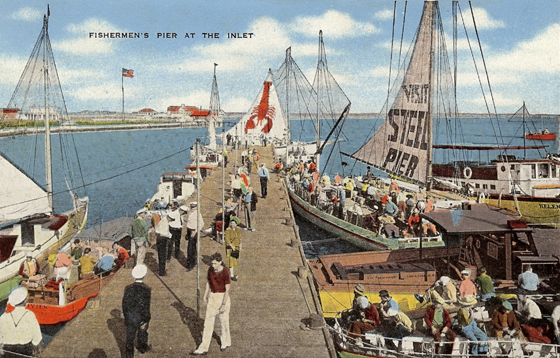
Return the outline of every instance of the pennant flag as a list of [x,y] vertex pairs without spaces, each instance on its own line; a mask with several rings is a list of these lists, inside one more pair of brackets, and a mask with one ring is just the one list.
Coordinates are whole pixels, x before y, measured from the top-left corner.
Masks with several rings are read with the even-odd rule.
[[124,77],[133,78],[134,71],[129,69],[122,68],[122,76]]

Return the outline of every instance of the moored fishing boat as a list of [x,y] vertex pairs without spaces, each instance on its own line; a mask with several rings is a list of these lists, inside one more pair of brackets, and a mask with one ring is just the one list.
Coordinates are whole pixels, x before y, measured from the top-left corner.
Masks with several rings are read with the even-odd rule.
[[[0,155],[0,170],[1,174],[0,197],[0,240],[2,244],[0,262],[0,300],[7,298],[8,294],[21,280],[18,274],[20,266],[28,254],[41,263],[50,255],[67,243],[84,228],[87,217],[89,198],[80,199],[69,190],[73,208],[61,215],[55,215],[53,207],[53,185],[50,132],[50,121],[57,120],[64,122],[68,117],[50,43],[48,32],[49,15],[45,15],[41,32],[17,86],[8,105],[9,108],[17,108],[17,117],[3,115],[2,120],[7,121],[11,120],[22,121],[38,118],[44,120],[46,190],[25,172],[3,155]],[[61,140],[61,145],[67,144]]]

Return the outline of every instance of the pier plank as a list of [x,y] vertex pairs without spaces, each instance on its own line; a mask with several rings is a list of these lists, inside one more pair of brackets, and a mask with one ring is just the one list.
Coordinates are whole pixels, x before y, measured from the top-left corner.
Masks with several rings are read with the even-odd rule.
[[[289,202],[281,178],[271,172],[267,199],[260,198],[260,185],[256,170],[252,170],[251,179],[254,190],[259,196],[257,207],[255,232],[243,231],[240,265],[236,270],[239,280],[231,285],[231,305],[230,326],[233,346],[225,352],[221,352],[219,345],[214,338],[208,353],[208,357],[329,357],[328,345],[322,329],[305,329],[304,323],[311,314],[317,313],[313,298],[314,288],[310,287],[305,277],[298,277],[298,267],[303,265],[298,247],[290,245],[296,235],[293,227],[285,224],[291,220]],[[205,306],[201,304],[201,313],[197,316],[196,289],[196,269],[186,273],[186,243],[183,239],[179,260],[173,258],[167,265],[167,276],[161,277],[157,276],[157,254],[154,246],[148,250],[145,263],[150,268],[144,282],[152,288],[152,318],[149,329],[149,342],[152,349],[144,354],[135,353],[137,357],[188,357],[201,340]],[[87,309],[62,329],[42,352],[40,357],[124,357],[125,329],[121,306],[124,287],[133,282],[130,269],[123,268],[103,289],[99,297],[99,309]],[[201,185],[201,211],[207,229],[221,206],[221,168],[217,168]],[[203,295],[209,256],[218,251],[225,255],[225,247],[208,236],[201,237],[200,291]],[[268,169],[273,168],[272,147],[257,148]],[[227,171],[233,173],[234,150]],[[226,189],[229,190],[229,175],[226,175]],[[245,215],[240,215],[242,222]]]

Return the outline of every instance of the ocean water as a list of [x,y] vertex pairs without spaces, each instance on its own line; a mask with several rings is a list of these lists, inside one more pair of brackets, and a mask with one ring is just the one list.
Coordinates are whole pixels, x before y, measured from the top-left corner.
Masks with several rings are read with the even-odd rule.
[[[156,190],[161,172],[180,171],[191,164],[190,149],[197,138],[207,142],[207,128],[183,128],[175,129],[141,130],[80,133],[52,135],[53,157],[54,194],[55,211],[63,212],[71,208],[71,201],[67,189],[66,181],[75,188],[75,194],[90,196],[90,207],[87,226],[91,227],[118,217],[133,215]],[[371,137],[383,119],[375,118],[348,118],[343,126],[343,133],[335,144],[326,147],[321,158],[321,167],[331,174],[356,175],[365,174],[365,165],[356,162],[339,152],[353,153]],[[500,141],[494,135],[497,125],[493,128],[489,120],[480,118],[459,119],[464,136],[450,139],[445,135],[449,130],[449,126],[457,127],[460,123],[435,123],[435,143],[524,145],[520,120],[499,119]],[[43,135],[0,138],[0,151],[44,187]],[[293,140],[309,141],[314,140],[315,132],[313,123],[293,120],[291,127]],[[326,251],[338,252],[349,249],[340,247],[328,248],[320,247],[315,244],[305,248],[311,257]],[[446,162],[454,160],[452,150],[434,150],[435,162]],[[304,227],[301,231],[303,240],[316,241],[322,238],[332,239],[323,233],[317,235]],[[537,119],[538,127],[546,128],[558,132],[558,121],[554,119]],[[498,150],[485,153],[471,152],[472,159],[490,160],[499,155]],[[546,141],[547,152],[558,153],[558,141]],[[541,157],[545,152],[527,151],[527,157]],[[65,180],[62,175],[67,167],[72,168],[71,178]],[[328,132],[328,122],[322,124],[323,139]],[[76,149],[67,149],[62,143],[74,143]],[[225,125],[226,131],[236,121],[230,121]],[[61,162],[62,152],[70,154]],[[533,141],[526,141],[526,145],[541,144]],[[523,157],[522,152],[510,153]],[[298,222],[302,227],[306,224]]]

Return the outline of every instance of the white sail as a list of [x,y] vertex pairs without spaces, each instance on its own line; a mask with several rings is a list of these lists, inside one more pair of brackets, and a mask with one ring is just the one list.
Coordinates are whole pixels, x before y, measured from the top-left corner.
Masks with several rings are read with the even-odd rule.
[[249,110],[235,126],[227,132],[242,142],[240,143],[260,144],[264,137],[268,141],[283,140],[287,129],[285,119],[280,106],[278,95],[272,80],[272,73],[269,73],[258,95]]
[[40,214],[50,214],[52,210],[48,202],[47,192],[13,164],[4,157],[0,155],[0,173],[3,173],[0,177],[0,225],[21,220],[21,219],[31,217]]
[[427,1],[424,6],[424,10],[412,55],[402,83],[399,89],[395,100],[389,110],[386,118],[372,138],[351,156],[384,171],[420,183],[427,183],[430,175],[428,167],[431,162],[430,142],[432,117],[431,113],[433,86],[432,82],[433,56],[433,47],[435,43],[435,34],[434,29],[436,2]]

